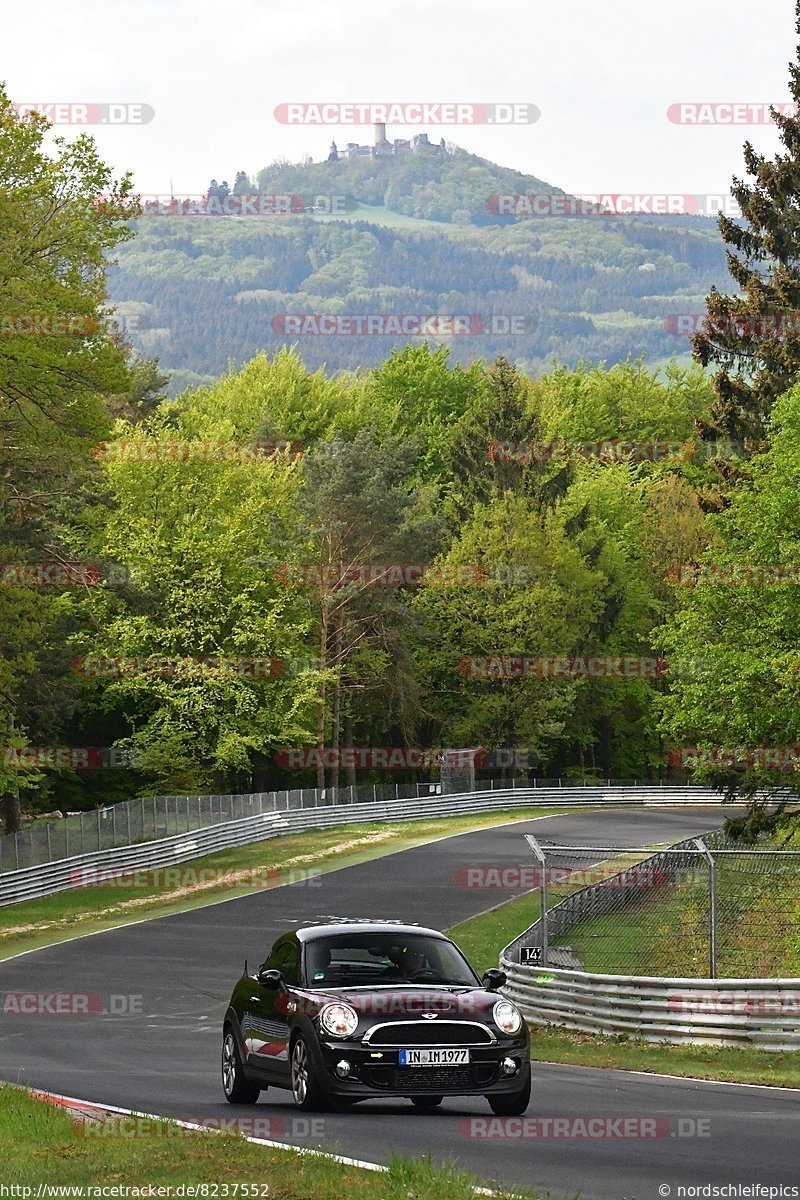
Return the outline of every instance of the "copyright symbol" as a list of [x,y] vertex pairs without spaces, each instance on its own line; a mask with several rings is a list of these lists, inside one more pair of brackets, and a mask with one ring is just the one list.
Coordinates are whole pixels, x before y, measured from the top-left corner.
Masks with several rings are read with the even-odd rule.
[[669,1196],[671,1189],[669,1185],[665,1184],[661,1184],[659,1187],[659,1195],[663,1197]]

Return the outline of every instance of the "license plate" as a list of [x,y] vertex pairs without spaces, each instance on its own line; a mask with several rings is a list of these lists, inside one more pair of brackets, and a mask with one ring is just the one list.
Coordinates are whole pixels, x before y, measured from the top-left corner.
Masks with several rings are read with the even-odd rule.
[[469,1064],[469,1050],[465,1048],[440,1048],[435,1049],[399,1049],[399,1066],[438,1066],[461,1065]]

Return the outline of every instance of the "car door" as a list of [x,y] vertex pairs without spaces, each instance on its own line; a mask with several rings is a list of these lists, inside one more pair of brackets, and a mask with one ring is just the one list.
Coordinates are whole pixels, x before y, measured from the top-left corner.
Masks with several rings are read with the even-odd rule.
[[[247,982],[251,985],[244,1016],[243,1033],[248,1069],[277,1082],[286,1082],[289,1078],[288,1045],[290,1031],[286,992],[265,987],[255,978]],[[292,940],[277,943],[260,970],[279,969],[288,987],[297,986],[299,982],[300,952],[298,944]]]

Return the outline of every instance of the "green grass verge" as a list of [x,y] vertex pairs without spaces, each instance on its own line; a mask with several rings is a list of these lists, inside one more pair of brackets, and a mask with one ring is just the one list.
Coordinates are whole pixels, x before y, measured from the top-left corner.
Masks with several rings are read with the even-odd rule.
[[532,892],[501,904],[494,908],[449,929],[447,933],[463,951],[480,975],[491,967],[497,968],[502,949],[540,916],[539,893]]
[[[500,904],[450,929],[447,934],[456,941],[476,968],[481,972],[497,966],[502,949],[540,917],[540,898],[537,890]],[[591,878],[595,880],[612,874],[624,866],[629,866],[634,860],[628,857],[624,861],[611,859],[591,868]],[[573,885],[551,885],[548,891],[548,908],[584,885],[580,874]],[[651,851],[644,851],[643,858]]]
[[[36,1189],[39,1183],[61,1186],[176,1186],[182,1184],[218,1184],[217,1197],[234,1199],[233,1185],[252,1185],[245,1195],[272,1200],[341,1200],[342,1196],[355,1194],[366,1200],[473,1200],[478,1181],[453,1165],[433,1166],[429,1158],[414,1160],[392,1159],[388,1174],[364,1170],[318,1157],[253,1145],[233,1133],[189,1133],[163,1122],[147,1122],[146,1136],[124,1136],[112,1122],[91,1134],[60,1108],[37,1100],[22,1090],[3,1086],[0,1090],[0,1156],[3,1183]],[[508,1191],[495,1192],[498,1200],[509,1199]],[[532,1195],[515,1190],[515,1196]]]
[[624,1037],[591,1035],[552,1027],[532,1026],[532,1060],[543,1062],[649,1072],[722,1081],[800,1088],[800,1052],[775,1053],[749,1047],[677,1046]]
[[[342,868],[444,837],[536,816],[552,815],[560,811],[556,806],[394,823],[376,822],[285,835],[212,854],[156,872],[138,872],[125,883],[76,888],[49,896],[0,908],[0,961],[24,950],[54,944],[84,934],[193,909],[274,886],[307,873],[311,886],[314,874]],[[235,882],[235,872],[248,872],[246,879]]]

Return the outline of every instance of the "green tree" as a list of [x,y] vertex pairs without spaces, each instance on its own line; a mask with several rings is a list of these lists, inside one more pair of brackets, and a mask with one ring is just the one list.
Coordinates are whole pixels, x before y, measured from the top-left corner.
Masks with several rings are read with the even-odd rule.
[[[317,787],[324,787],[322,758],[328,741],[333,752],[338,751],[346,717],[351,723],[357,715],[356,704],[381,690],[383,706],[381,744],[386,738],[390,712],[396,715],[406,734],[410,733],[415,696],[407,641],[402,635],[411,615],[401,587],[379,583],[368,571],[359,576],[359,567],[428,563],[441,540],[440,524],[431,515],[424,490],[411,486],[416,453],[412,443],[364,429],[350,443],[339,439],[318,444],[304,462],[305,480],[295,508],[300,519],[295,545],[302,546],[313,582],[308,592],[318,633],[319,683],[316,730]],[[339,771],[332,766],[330,784],[336,786]]]
[[[123,350],[105,331],[107,254],[128,236],[126,220],[135,210],[129,203],[129,177],[116,181],[98,157],[92,138],[81,136],[70,144],[56,136],[51,153],[44,150],[47,122],[35,113],[19,119],[4,89],[0,88],[0,292],[3,298],[0,320],[0,545],[4,562],[63,561],[74,551],[95,495],[98,476],[91,447],[109,428],[104,397],[125,392],[130,384]],[[45,588],[1,587],[0,658],[0,736],[4,745],[25,743],[28,738],[51,739],[74,706],[74,688],[63,646],[74,617],[74,598]],[[13,831],[20,824],[16,782],[4,768],[0,780],[6,828]]]
[[[298,463],[287,456],[236,461],[171,461],[167,445],[162,462],[110,460],[106,467],[113,506],[102,534],[102,552],[130,571],[131,584],[120,594],[105,590],[91,596],[96,633],[80,640],[84,656],[122,660],[105,679],[103,667],[93,688],[98,709],[113,707],[125,713],[131,733],[119,743],[133,752],[137,766],[166,791],[199,791],[252,782],[254,765],[264,763],[282,743],[309,737],[314,687],[305,676],[294,674],[294,663],[304,655],[307,623],[295,590],[262,564],[280,557],[280,522],[288,520],[298,493]],[[118,439],[146,439],[154,448],[176,440],[192,421],[191,403],[183,414],[184,430],[165,427],[159,412],[146,430],[118,425]],[[163,658],[211,660],[209,669],[159,667]],[[227,417],[223,415],[215,441],[228,441]],[[284,665],[277,675],[266,663],[273,658]],[[214,437],[206,419],[204,438]]]
[[[772,440],[770,448],[752,461],[752,480],[736,491],[726,512],[708,517],[709,545],[697,565],[707,573],[697,575],[697,586],[675,588],[683,602],[662,633],[667,654],[685,665],[664,702],[663,735],[676,749],[684,745],[702,751],[696,760],[698,777],[725,788],[731,796],[752,798],[750,827],[773,823],[756,796],[760,788],[785,803],[784,787],[796,792],[798,766],[791,751],[785,749],[769,762],[753,753],[760,748],[775,751],[800,745],[800,594],[794,574],[800,561],[800,515],[796,501],[800,481],[800,388],[796,387],[775,404],[767,431]],[[745,573],[748,565],[784,564],[787,573],[783,583],[773,570],[773,583]],[[739,564],[738,587],[713,583],[713,570]],[[720,750],[740,750],[738,766],[720,757]]]
[[524,497],[507,495],[475,508],[470,520],[439,562],[444,565],[480,568],[483,578],[465,587],[434,582],[423,588],[414,605],[426,622],[427,633],[418,650],[424,702],[432,743],[452,746],[523,747],[545,762],[561,737],[574,702],[576,685],[572,680],[545,678],[513,679],[473,678],[466,659],[509,656],[551,657],[567,655],[581,647],[601,604],[597,594],[601,576],[590,568],[553,513],[536,511]]
[[[784,150],[770,159],[756,152],[749,140],[744,146],[745,167],[750,182],[734,177],[731,191],[742,212],[742,221],[719,214],[719,230],[727,247],[728,268],[739,292],[733,296],[712,288],[707,298],[707,314],[703,329],[693,337],[694,355],[703,366],[717,366],[714,382],[716,397],[708,436],[720,432],[756,448],[762,443],[772,403],[796,381],[800,367],[800,336],[798,330],[800,307],[800,272],[798,268],[800,177],[800,82],[800,46],[796,61],[790,64],[789,89],[796,109],[794,116],[771,110]],[[800,39],[800,2],[796,6],[796,31]]]

